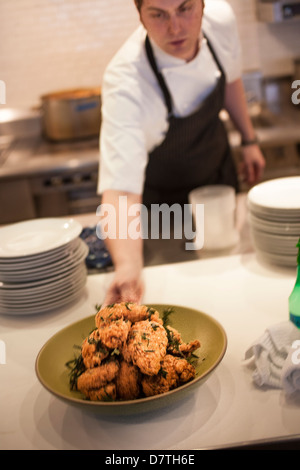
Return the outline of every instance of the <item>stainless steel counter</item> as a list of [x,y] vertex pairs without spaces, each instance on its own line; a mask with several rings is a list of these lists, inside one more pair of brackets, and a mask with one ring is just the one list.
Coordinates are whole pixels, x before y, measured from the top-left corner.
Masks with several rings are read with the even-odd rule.
[[[40,176],[58,173],[62,174],[69,171],[78,172],[88,170],[97,172],[99,163],[99,138],[97,137],[70,142],[50,142],[44,139],[39,128],[39,114],[34,125],[37,132],[31,135],[0,135],[0,180],[24,177]],[[300,144],[300,108],[288,102],[283,105],[275,105],[268,107],[257,104],[250,108],[259,143],[263,150],[290,145]],[[233,150],[238,151],[240,144],[240,135],[234,128],[224,113],[224,117],[228,130],[230,142]],[[299,165],[300,158],[294,161],[285,161],[287,167],[292,164]],[[275,162],[268,161],[271,170]]]
[[[50,143],[43,138],[41,132],[41,121],[39,112],[30,113],[28,118],[20,116],[16,121],[2,122],[0,117],[0,197],[2,209],[0,223],[9,223],[30,218],[78,214],[95,211],[100,202],[97,192],[97,185],[99,161],[99,137],[73,142]],[[280,84],[281,90],[276,99],[248,105],[256,131],[259,142],[266,159],[266,167],[264,179],[300,174],[300,106],[293,105],[291,101],[291,80],[287,79]],[[225,115],[225,120],[235,160],[238,166],[240,158],[240,136]],[[267,95],[274,95],[273,87],[280,86],[277,82],[269,84]],[[242,191],[246,191],[250,188],[242,181],[241,186]]]

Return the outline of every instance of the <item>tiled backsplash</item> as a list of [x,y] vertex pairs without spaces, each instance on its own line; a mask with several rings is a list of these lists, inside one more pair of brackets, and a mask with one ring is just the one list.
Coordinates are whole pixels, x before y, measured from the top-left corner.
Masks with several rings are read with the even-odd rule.
[[257,69],[261,70],[263,76],[271,77],[292,75],[294,71],[294,59],[300,56],[300,21],[281,23],[268,24],[260,22],[256,19],[256,4],[257,0],[227,0],[231,5],[237,15],[240,36],[243,52],[243,66],[245,71],[249,71]]
[[104,68],[113,54],[138,24],[138,17],[133,0],[0,0],[0,79],[6,83],[6,106],[29,106],[38,104],[40,95],[57,90],[75,87],[82,87],[99,86]]
[[[56,90],[75,87],[100,85],[104,68],[114,53],[138,24],[138,17],[133,0],[0,0],[0,79],[6,86],[6,107],[29,107],[38,105],[40,95]],[[293,73],[293,59],[299,55],[300,33],[299,23],[266,25],[257,21],[255,14],[255,0],[224,0],[231,4],[237,15],[244,57],[244,71],[261,69],[264,75],[284,75]]]

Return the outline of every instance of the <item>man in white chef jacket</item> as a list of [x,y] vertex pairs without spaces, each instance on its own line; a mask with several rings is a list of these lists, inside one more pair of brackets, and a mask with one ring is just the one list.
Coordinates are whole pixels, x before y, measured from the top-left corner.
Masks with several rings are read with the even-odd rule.
[[[225,128],[219,117],[220,110],[225,108],[241,134],[244,177],[252,184],[260,178],[265,164],[264,159],[255,139],[255,133],[249,116],[241,78],[240,46],[234,14],[228,2],[221,0],[196,0],[134,0],[140,16],[141,24],[113,58],[105,71],[102,87],[102,123],[100,141],[99,191],[102,195],[102,205],[110,204],[116,209],[116,220],[121,215],[129,226],[136,214],[129,216],[130,208],[140,205],[187,203],[188,192],[197,187],[212,184],[226,184],[234,187],[238,192],[238,176],[232,158]],[[106,226],[106,242],[114,263],[115,277],[107,292],[104,305],[122,301],[140,302],[143,294],[142,270],[143,266],[143,237],[114,237]],[[120,205],[120,196],[126,196],[127,214]]]

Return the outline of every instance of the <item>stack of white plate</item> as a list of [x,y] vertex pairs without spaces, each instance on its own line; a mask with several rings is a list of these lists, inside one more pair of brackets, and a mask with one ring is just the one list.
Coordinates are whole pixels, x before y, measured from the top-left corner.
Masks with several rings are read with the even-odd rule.
[[253,187],[248,194],[248,201],[249,217],[251,233],[254,246],[258,255],[263,261],[282,266],[296,266],[298,249],[296,245],[300,237],[300,177],[295,176],[291,177],[279,178],[261,183]]
[[72,219],[50,218],[43,218],[13,224],[0,229],[0,314],[36,314],[63,307],[79,298],[83,292],[87,277],[87,271],[85,261],[88,251],[88,247],[79,236],[83,227]]

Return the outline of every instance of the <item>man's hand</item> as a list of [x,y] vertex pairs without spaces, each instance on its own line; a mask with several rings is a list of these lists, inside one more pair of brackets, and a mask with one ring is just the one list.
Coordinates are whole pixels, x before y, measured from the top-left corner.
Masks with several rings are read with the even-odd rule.
[[[231,119],[236,128],[240,132],[241,136],[244,141],[251,141],[255,139],[255,131],[250,117],[243,83],[241,77],[233,82],[227,84],[225,94],[225,108],[228,112]],[[257,144],[242,146],[242,163],[240,171],[243,175],[243,179],[251,185],[255,183],[261,178],[265,165],[265,160],[261,151]]]
[[265,166],[265,160],[263,155],[258,145],[254,144],[252,145],[246,146],[242,148],[242,161],[240,171],[242,175],[244,180],[250,185],[254,184],[260,180],[263,174]]
[[116,303],[124,302],[128,302],[141,303],[142,298],[144,291],[144,286],[140,270],[133,273],[133,269],[125,270],[127,269],[122,269],[116,272],[114,278],[107,291],[102,307]]

